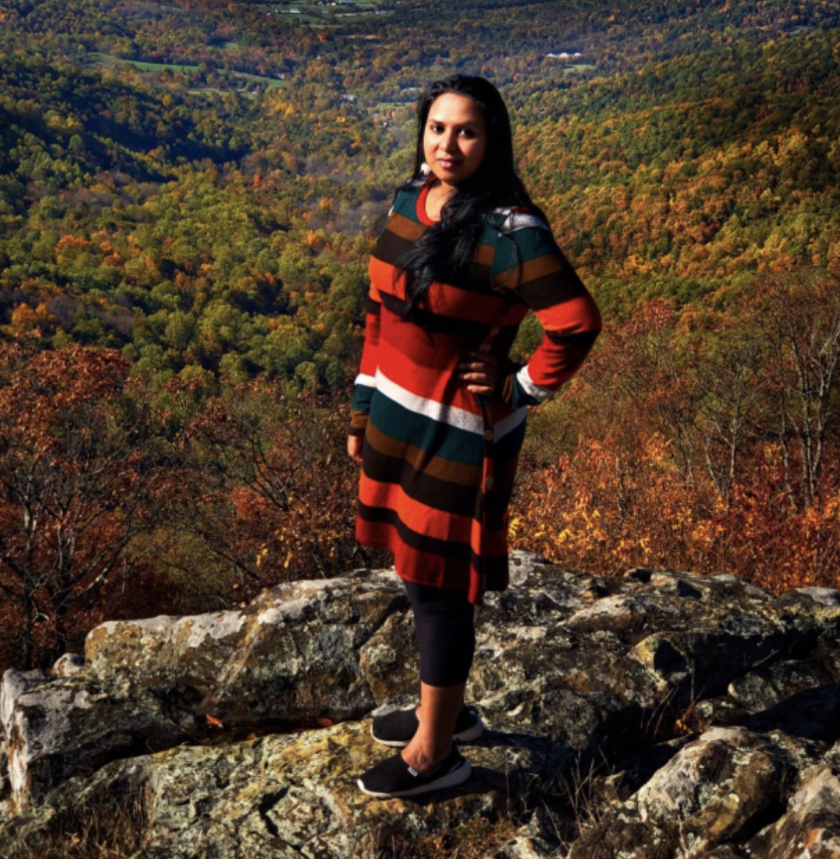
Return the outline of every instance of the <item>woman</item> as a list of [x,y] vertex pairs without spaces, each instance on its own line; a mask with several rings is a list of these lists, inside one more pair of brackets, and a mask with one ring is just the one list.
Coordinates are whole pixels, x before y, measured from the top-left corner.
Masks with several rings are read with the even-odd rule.
[[[597,307],[556,244],[542,211],[533,203],[515,172],[510,121],[500,93],[484,78],[457,76],[433,84],[420,98],[414,177],[397,191],[386,227],[371,256],[364,348],[352,406],[347,453],[362,464],[356,533],[359,543],[392,551],[414,612],[420,658],[421,706],[374,719],[373,738],[403,750],[367,771],[357,783],[366,794],[382,797],[414,795],[461,783],[470,776],[470,766],[453,742],[477,739],[484,728],[476,711],[464,706],[464,691],[475,647],[474,606],[482,604],[483,592],[507,588],[507,509],[525,428],[526,406],[538,404],[573,375],[588,353],[602,325]],[[507,357],[520,323],[531,307],[544,327],[544,338],[527,365],[513,365]]]

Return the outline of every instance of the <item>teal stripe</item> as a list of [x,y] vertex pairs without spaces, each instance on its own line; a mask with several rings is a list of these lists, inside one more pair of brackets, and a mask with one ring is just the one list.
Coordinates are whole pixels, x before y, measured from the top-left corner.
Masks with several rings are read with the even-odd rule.
[[483,461],[484,441],[482,436],[439,422],[420,414],[411,411],[384,395],[381,391],[377,391],[371,402],[370,415],[369,419],[382,432],[391,438],[414,445],[427,453],[442,457],[451,461],[480,467]]
[[393,204],[394,212],[418,223],[420,223],[416,213],[417,199],[424,183],[420,181],[413,190],[409,191],[400,190]]
[[[490,277],[496,277],[521,263],[525,263],[547,255],[556,256],[558,252],[557,244],[552,235],[549,231],[534,227],[529,227],[516,230],[507,236],[499,233]],[[521,256],[517,261],[516,252],[517,247]]]
[[355,388],[351,403],[351,409],[356,411],[365,412],[369,411],[372,398],[376,388],[359,384]]

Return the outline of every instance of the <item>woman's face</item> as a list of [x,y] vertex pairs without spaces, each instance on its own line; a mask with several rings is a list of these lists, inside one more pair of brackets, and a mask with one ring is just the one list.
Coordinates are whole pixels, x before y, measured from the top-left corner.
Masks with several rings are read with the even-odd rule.
[[481,164],[488,148],[486,123],[480,106],[470,97],[455,93],[444,93],[436,98],[431,104],[425,125],[423,139],[424,159],[437,179],[445,185],[456,186],[474,174]]

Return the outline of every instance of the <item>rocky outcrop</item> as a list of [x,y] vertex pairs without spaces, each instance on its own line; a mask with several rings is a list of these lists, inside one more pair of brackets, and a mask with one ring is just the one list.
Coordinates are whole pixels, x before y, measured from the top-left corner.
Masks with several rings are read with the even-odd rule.
[[116,797],[134,798],[143,808],[134,859],[173,857],[397,857],[446,855],[467,840],[482,844],[483,859],[715,857],[725,859],[838,856],[840,821],[840,591],[800,589],[776,597],[735,577],[637,569],[617,578],[585,575],[515,554],[509,591],[491,594],[477,614],[477,652],[468,692],[491,730],[466,750],[475,774],[463,787],[413,800],[374,801],[357,791],[354,779],[371,764],[393,752],[371,741],[370,715],[412,701],[418,681],[412,618],[403,587],[392,571],[359,571],[342,578],[277,586],[240,611],[102,624],[88,635],[84,656],[65,655],[50,672],[5,672],[0,697],[5,752],[0,761],[0,856],[33,855],[83,809],[108,809]]

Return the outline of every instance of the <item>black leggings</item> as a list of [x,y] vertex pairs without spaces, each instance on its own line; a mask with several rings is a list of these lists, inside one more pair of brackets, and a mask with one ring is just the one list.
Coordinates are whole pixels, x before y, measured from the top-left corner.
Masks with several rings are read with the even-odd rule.
[[451,686],[466,682],[472,663],[475,647],[474,606],[467,600],[467,590],[420,585],[404,580],[415,618],[417,644],[420,654],[420,676],[423,683],[433,686]]

